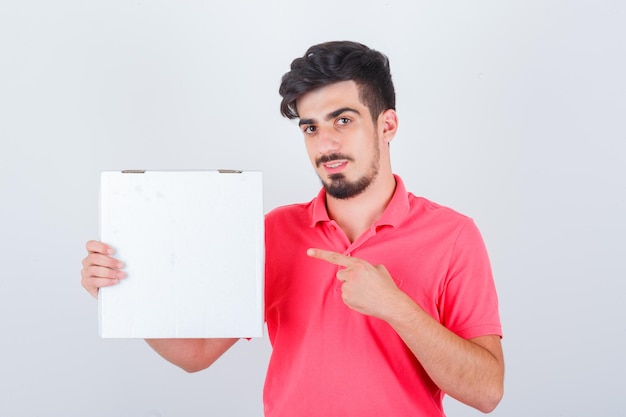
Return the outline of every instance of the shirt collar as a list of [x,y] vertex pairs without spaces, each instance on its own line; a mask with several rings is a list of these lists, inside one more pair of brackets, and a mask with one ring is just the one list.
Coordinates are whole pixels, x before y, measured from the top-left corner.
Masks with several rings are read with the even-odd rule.
[[[373,226],[397,226],[402,222],[409,212],[409,198],[404,184],[400,176],[393,174],[397,185],[391,200],[380,218]],[[326,194],[324,188],[322,188],[315,199],[312,201],[310,215],[311,213],[311,220],[310,227],[314,227],[318,223],[331,221],[326,208]]]

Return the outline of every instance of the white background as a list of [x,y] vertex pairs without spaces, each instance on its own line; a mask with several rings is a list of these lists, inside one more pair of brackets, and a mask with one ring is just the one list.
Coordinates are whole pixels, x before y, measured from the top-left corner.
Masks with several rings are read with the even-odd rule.
[[[141,340],[102,340],[97,337],[96,302],[78,285],[85,240],[97,237],[99,171],[123,169],[244,169],[264,171],[266,212],[280,204],[310,200],[319,188],[295,124],[279,116],[277,88],[291,61],[314,43],[339,39],[358,40],[389,55],[396,84],[400,130],[392,145],[393,166],[413,192],[452,207],[474,218],[483,234],[491,256],[500,297],[507,365],[505,396],[494,416],[625,416],[626,376],[625,247],[626,220],[626,5],[620,1],[327,1],[95,1],[53,1],[3,1],[0,7],[0,411],[0,416],[127,417],[262,416],[262,383],[270,350],[266,338],[240,342],[209,370],[189,375],[163,360]],[[471,416],[480,414],[452,400],[446,400],[448,416]]]

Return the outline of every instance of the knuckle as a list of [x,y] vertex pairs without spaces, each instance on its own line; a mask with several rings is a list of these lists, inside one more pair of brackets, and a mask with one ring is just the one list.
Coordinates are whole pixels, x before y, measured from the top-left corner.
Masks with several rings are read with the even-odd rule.
[[112,278],[112,272],[109,268],[103,267],[98,267],[98,276],[101,278]]
[[90,287],[87,282],[86,278],[83,277],[81,280],[81,286],[85,289],[89,290],[90,288]]
[[99,266],[95,266],[91,265],[93,266],[88,267],[87,272],[87,278],[93,278],[100,275],[101,273],[101,269]]
[[83,275],[86,277],[91,276],[93,273],[94,267],[91,265],[88,266],[83,269]]
[[89,266],[90,265],[92,265],[96,263],[96,255],[92,252],[91,251],[85,259],[84,258],[84,263]]

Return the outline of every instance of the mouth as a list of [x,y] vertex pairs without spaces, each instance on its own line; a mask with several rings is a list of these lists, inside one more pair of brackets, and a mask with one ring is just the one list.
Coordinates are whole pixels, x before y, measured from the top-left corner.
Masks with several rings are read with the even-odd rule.
[[322,156],[316,160],[316,165],[319,167],[323,167],[325,171],[330,174],[338,173],[344,169],[347,165],[351,158],[344,155],[332,154],[334,155]]
[[329,162],[320,164],[326,173],[326,174],[331,176],[337,174],[341,173],[345,168],[347,166],[348,162],[347,160],[335,160]]
[[326,169],[334,169],[338,168],[347,164],[347,161],[333,161],[333,162],[322,164]]

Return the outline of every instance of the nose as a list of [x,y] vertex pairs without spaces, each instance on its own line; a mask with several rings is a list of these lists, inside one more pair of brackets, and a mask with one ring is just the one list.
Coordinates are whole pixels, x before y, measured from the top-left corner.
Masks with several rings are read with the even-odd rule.
[[338,151],[340,143],[336,134],[333,129],[329,129],[319,128],[317,138],[317,150],[318,154],[323,155],[329,154]]

